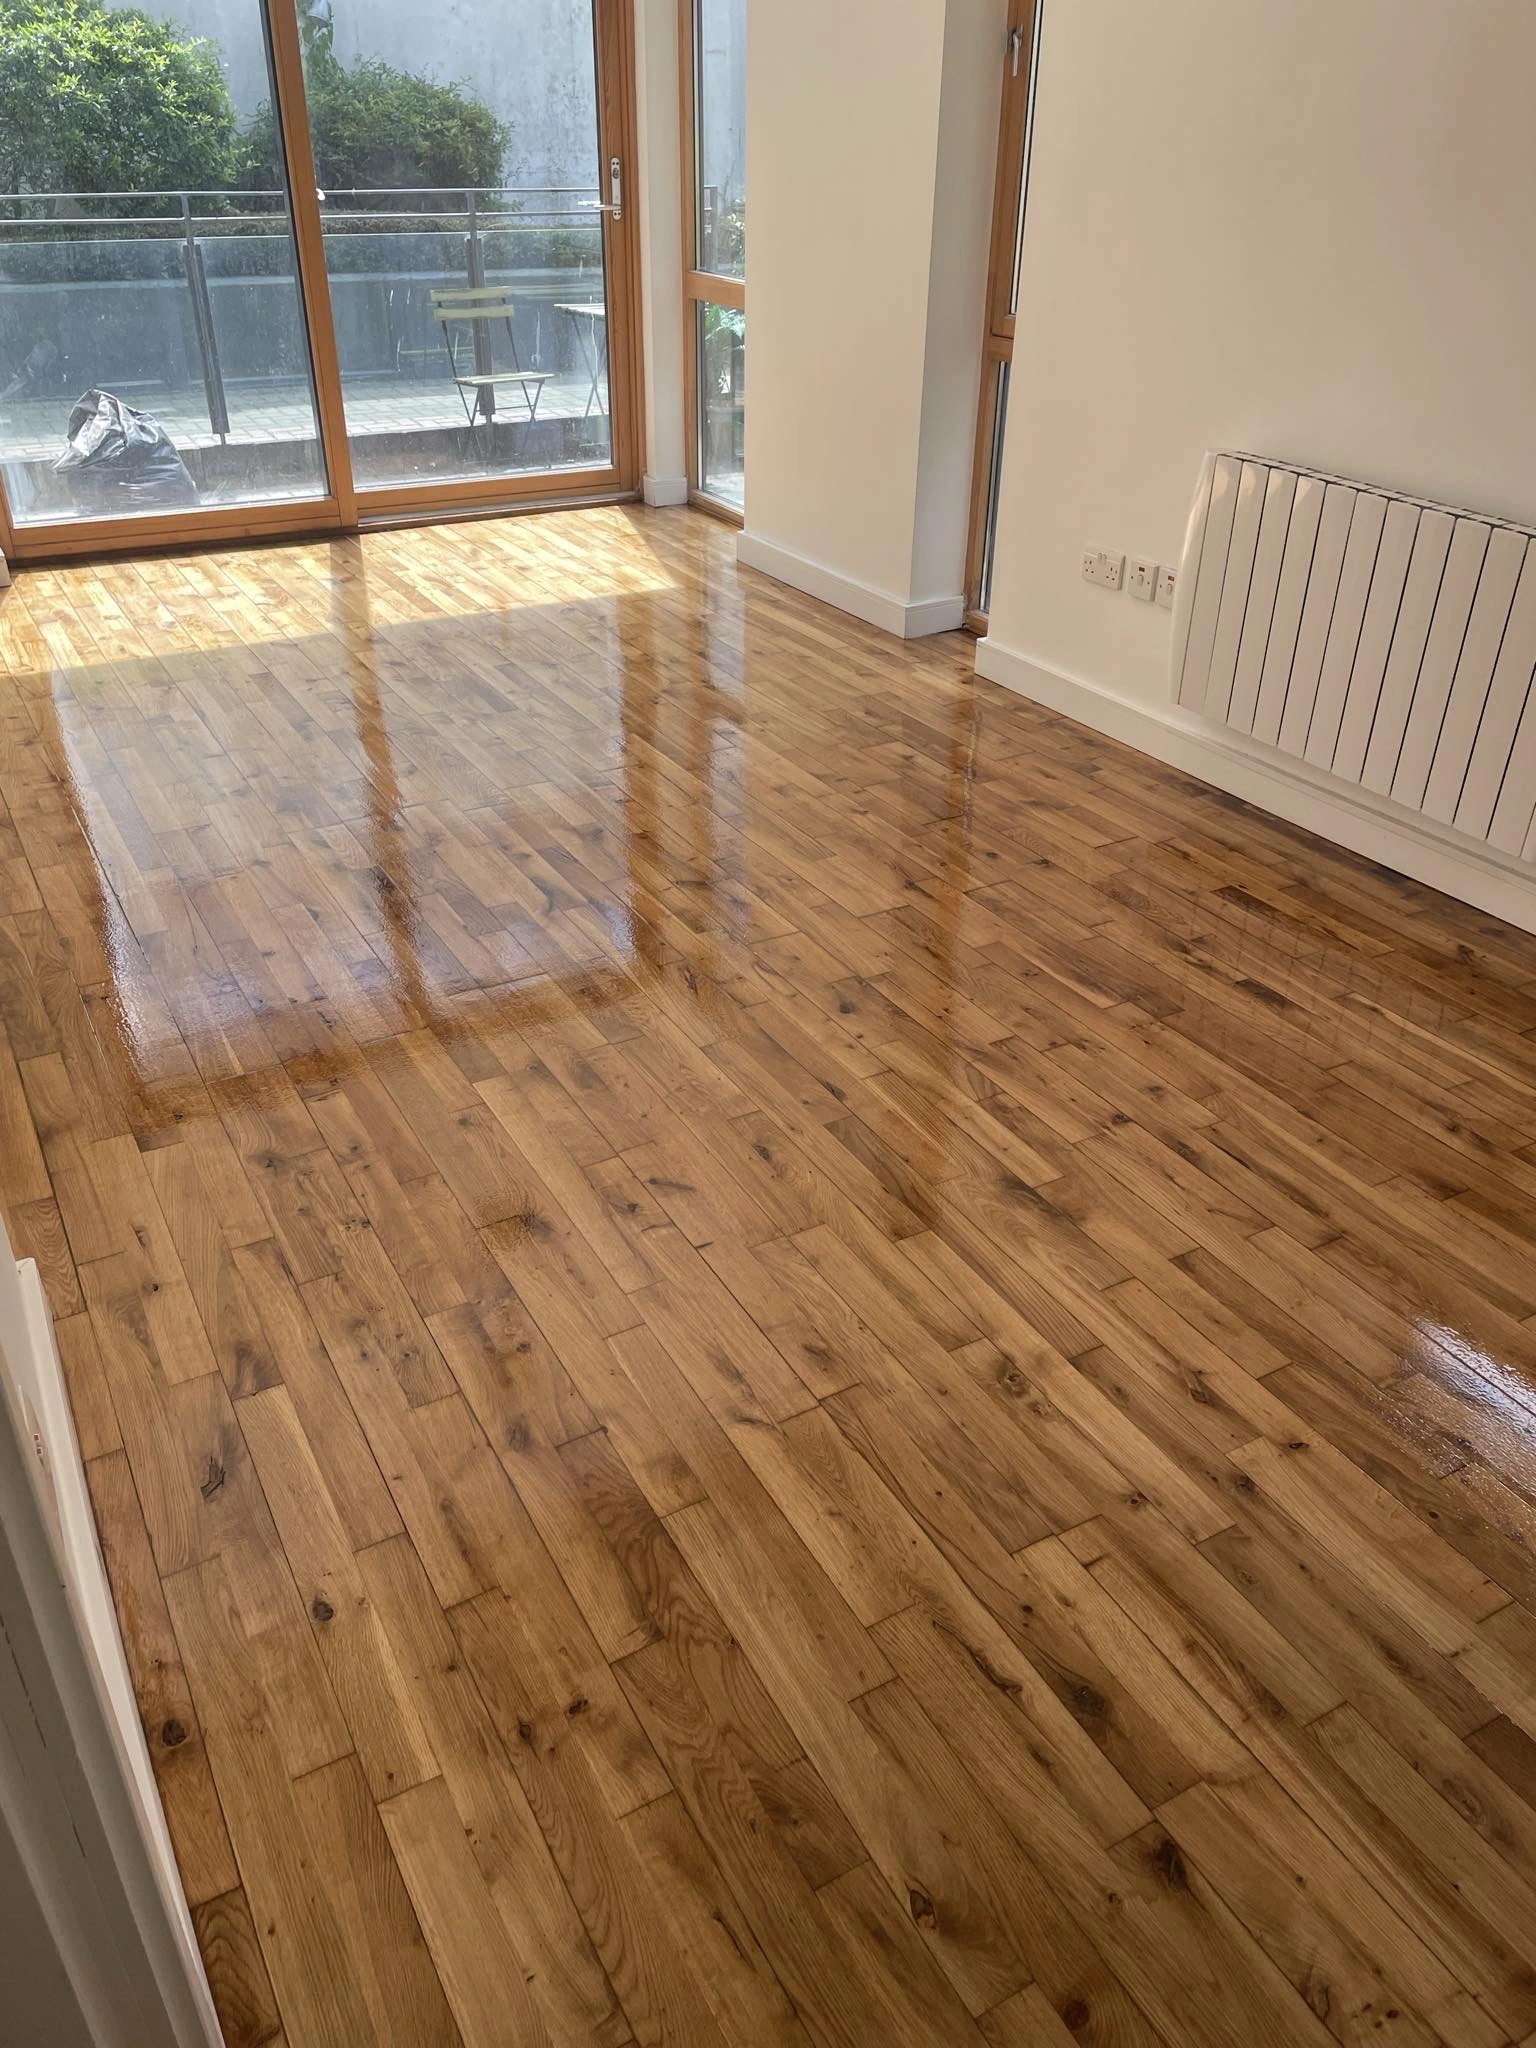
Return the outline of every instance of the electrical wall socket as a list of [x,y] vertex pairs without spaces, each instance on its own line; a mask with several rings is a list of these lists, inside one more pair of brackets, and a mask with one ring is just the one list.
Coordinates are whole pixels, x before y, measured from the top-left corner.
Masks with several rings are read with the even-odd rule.
[[1082,557],[1081,572],[1084,580],[1117,592],[1122,586],[1125,564],[1125,556],[1098,549],[1084,549]]
[[1177,572],[1172,565],[1160,565],[1148,558],[1130,557],[1098,548],[1084,548],[1081,557],[1081,575],[1085,581],[1112,591],[1125,590],[1141,602],[1155,602],[1164,609],[1173,607]]

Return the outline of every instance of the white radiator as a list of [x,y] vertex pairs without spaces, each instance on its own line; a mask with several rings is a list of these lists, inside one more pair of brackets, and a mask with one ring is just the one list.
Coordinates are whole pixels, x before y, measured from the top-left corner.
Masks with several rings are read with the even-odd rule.
[[1207,456],[1193,507],[1179,582],[1172,656],[1173,691],[1180,705],[1503,853],[1536,863],[1536,543],[1522,528],[1299,469],[1224,451]]

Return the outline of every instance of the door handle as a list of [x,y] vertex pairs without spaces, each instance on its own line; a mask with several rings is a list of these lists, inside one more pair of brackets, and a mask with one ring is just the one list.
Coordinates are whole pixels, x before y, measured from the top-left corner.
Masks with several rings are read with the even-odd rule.
[[615,154],[609,161],[610,199],[607,203],[600,200],[583,200],[578,202],[578,210],[593,211],[610,215],[615,221],[622,220],[623,199],[621,159]]

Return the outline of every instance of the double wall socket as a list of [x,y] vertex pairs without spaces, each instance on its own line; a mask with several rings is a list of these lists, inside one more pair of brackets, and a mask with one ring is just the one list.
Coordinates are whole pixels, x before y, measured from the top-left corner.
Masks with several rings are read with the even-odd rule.
[[1085,580],[1117,592],[1122,586],[1125,566],[1125,556],[1096,549],[1084,549],[1081,574]]

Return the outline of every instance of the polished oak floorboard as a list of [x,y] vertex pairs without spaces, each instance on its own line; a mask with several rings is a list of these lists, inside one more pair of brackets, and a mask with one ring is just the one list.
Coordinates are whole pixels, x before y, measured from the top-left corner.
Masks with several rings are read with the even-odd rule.
[[735,566],[730,533],[695,514],[610,510],[20,575],[0,611],[0,1203],[47,1280],[108,1567],[185,1888],[231,2048],[621,2048],[628,2042],[798,2048],[1231,2048],[1238,2043],[1496,2048],[1536,2034],[1536,943],[976,680],[961,637],[903,646]]

